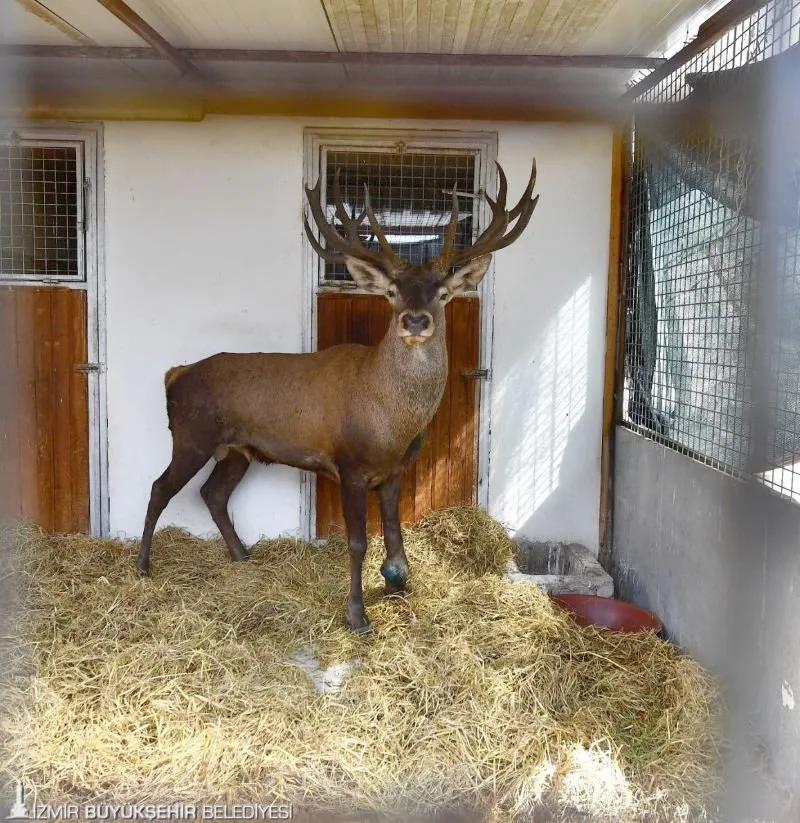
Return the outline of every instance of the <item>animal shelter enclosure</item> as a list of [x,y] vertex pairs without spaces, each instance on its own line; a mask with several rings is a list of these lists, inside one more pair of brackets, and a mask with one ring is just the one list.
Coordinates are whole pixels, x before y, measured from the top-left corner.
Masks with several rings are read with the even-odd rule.
[[[17,0],[0,8],[0,814],[104,804],[270,804],[299,820],[490,823],[793,823],[800,819],[800,600],[800,1],[576,0],[236,0],[223,4],[182,0]],[[333,371],[316,395],[317,373],[286,370],[236,384],[262,394],[246,408],[251,439],[203,440],[233,406],[232,370],[183,383],[183,442],[194,477],[160,497],[157,479],[174,457],[176,381],[208,357],[271,354],[318,358],[341,344],[381,346],[417,365],[436,361],[426,390],[419,370]],[[136,570],[149,503],[165,499],[146,577]],[[469,289],[449,282],[475,246],[492,256]],[[623,631],[605,628],[568,595],[630,618]],[[344,515],[342,476],[366,466],[352,485],[369,503]],[[241,484],[209,494],[209,479],[230,456]],[[364,412],[371,436],[333,443]],[[439,358],[402,318],[419,331],[445,329]],[[361,587],[369,620],[351,619],[350,606]],[[395,523],[386,489],[400,465]],[[390,441],[397,453],[369,465],[375,446]],[[401,536],[411,569],[409,588],[397,559]],[[431,416],[405,414],[428,391]]]

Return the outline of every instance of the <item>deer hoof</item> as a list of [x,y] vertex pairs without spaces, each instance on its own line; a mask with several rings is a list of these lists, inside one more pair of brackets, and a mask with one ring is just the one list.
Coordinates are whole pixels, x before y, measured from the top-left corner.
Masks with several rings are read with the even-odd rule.
[[385,561],[381,567],[381,573],[386,581],[388,589],[393,592],[405,591],[408,580],[409,572],[408,566],[404,563],[400,563]]
[[358,605],[348,604],[347,609],[346,618],[347,624],[351,630],[358,634],[365,635],[372,634],[373,630],[370,622],[362,605]]

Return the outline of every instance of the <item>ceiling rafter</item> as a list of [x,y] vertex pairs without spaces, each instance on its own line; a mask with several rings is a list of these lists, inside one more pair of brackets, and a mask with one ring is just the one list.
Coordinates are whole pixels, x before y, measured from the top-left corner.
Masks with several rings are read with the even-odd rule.
[[[159,57],[170,61],[184,74],[196,80],[205,80],[201,72],[181,51],[170,44],[161,34],[139,15],[123,0],[97,0],[97,2],[145,41],[151,48],[145,51],[154,51]],[[121,59],[138,59],[130,56]]]
[[[351,52],[243,49],[175,48],[169,47],[184,63],[198,71],[191,61],[203,62],[331,64],[386,66],[390,65],[419,66],[515,68],[554,68],[559,67],[597,69],[654,69],[666,62],[663,58],[628,55],[556,55],[405,53],[393,52]],[[22,57],[53,57],[71,59],[176,60],[155,48],[139,47],[67,46],[44,45],[0,45],[0,54]],[[105,5],[118,0],[97,0]]]

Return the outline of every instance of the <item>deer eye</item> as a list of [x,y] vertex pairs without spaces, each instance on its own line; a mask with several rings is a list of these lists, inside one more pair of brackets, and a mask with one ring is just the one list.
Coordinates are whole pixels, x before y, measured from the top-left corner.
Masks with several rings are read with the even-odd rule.
[[448,299],[449,293],[446,291],[444,291],[440,293],[439,297],[440,301],[445,301]]

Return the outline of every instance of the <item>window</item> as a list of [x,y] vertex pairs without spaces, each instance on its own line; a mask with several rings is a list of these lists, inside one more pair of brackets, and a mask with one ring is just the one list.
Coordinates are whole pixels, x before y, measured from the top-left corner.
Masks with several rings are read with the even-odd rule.
[[66,144],[47,141],[9,140],[0,136],[0,279],[33,280],[44,278],[81,281],[85,279],[83,255],[82,218],[83,205],[82,188],[82,147],[79,143]]
[[[336,170],[340,171],[341,196],[348,213],[360,213],[364,206],[364,185],[368,185],[373,211],[394,249],[405,259],[414,264],[422,264],[438,255],[442,245],[444,232],[452,214],[452,193],[454,186],[459,197],[459,227],[455,242],[456,248],[463,248],[472,242],[476,227],[476,201],[479,154],[477,150],[445,150],[386,148],[323,148],[321,162],[326,183],[324,199],[328,220],[334,220],[332,187]],[[343,264],[320,261],[320,280],[328,284],[353,282]],[[365,219],[360,234],[368,248],[379,250],[379,246]]]

